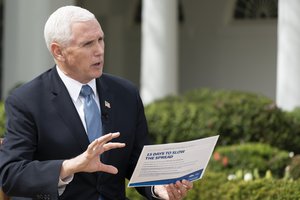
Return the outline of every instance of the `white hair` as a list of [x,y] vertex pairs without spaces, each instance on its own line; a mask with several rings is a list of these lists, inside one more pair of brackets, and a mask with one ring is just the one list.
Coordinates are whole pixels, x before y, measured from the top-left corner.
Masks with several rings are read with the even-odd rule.
[[71,29],[73,23],[78,22],[82,22],[86,21],[95,20],[96,19],[93,13],[83,8],[76,6],[65,6],[58,9],[54,12],[51,14],[46,23],[44,29],[44,36],[47,47],[51,52],[50,47],[51,45],[54,41],[59,43],[63,45],[67,45],[69,42],[72,34]]

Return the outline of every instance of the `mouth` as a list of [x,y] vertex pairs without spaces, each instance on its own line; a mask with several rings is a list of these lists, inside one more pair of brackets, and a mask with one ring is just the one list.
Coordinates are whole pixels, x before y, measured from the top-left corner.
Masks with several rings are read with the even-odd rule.
[[93,64],[90,66],[100,68],[102,66],[102,62],[97,62]]

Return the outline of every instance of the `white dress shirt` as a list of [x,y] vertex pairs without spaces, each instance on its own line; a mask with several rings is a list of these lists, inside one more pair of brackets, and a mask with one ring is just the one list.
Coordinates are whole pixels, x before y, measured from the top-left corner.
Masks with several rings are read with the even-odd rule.
[[[84,84],[81,83],[69,77],[57,66],[56,67],[59,76],[63,82],[66,87],[71,98],[74,104],[79,115],[86,132],[87,134],[87,130],[84,115],[84,99],[80,94],[81,89]],[[58,191],[59,195],[62,195],[66,187],[66,185],[70,183],[73,179],[74,175],[70,175],[72,176],[67,177],[64,179],[59,179],[58,187]],[[95,79],[94,79],[87,83],[92,89],[94,93],[93,97],[95,100],[100,111],[99,97],[96,88],[96,83]]]

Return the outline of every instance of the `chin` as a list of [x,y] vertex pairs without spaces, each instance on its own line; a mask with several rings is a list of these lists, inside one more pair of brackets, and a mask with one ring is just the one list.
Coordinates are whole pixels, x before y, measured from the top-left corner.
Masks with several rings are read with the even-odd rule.
[[96,74],[95,72],[93,77],[96,78],[98,78],[103,74],[102,69],[99,73],[99,70]]

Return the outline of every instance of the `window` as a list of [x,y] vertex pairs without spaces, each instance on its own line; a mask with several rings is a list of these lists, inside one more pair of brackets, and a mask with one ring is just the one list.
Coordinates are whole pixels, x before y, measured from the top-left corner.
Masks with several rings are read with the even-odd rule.
[[278,0],[236,0],[234,8],[234,12],[233,14],[234,20],[256,20],[273,19],[277,19],[278,7]]

